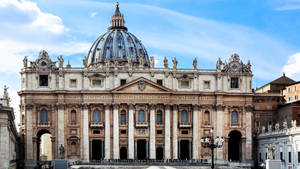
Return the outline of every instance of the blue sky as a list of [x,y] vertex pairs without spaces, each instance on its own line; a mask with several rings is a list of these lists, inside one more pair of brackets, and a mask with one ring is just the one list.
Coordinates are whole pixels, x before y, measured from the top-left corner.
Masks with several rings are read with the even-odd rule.
[[[198,68],[207,69],[214,69],[218,56],[223,60],[228,60],[231,54],[235,52],[239,54],[243,62],[251,61],[254,75],[253,80],[253,88],[259,87],[280,76],[285,72],[287,76],[292,77],[295,81],[300,81],[300,0],[142,0],[120,0],[120,9],[125,18],[128,31],[136,35],[142,42],[150,55],[155,56],[158,67],[162,66],[162,58],[166,56],[171,64],[171,58],[176,57],[178,61],[178,67],[185,68],[192,68],[192,61],[195,56],[198,60]],[[0,86],[8,85],[10,94],[13,100],[13,105],[17,109],[19,100],[16,93],[20,88],[20,79],[19,74],[24,56],[29,56],[30,61],[36,59],[40,50],[46,49],[54,61],[58,56],[63,55],[66,64],[68,59],[73,67],[78,67],[82,65],[82,59],[88,52],[91,45],[101,34],[105,33],[109,25],[109,20],[115,9],[116,1],[82,0],[53,0],[49,1],[43,0],[0,0],[0,56],[2,61],[0,65]]]

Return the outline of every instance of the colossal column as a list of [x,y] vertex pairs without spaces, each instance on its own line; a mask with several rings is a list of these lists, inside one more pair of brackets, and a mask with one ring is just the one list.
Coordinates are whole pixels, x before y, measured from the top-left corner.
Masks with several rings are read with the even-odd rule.
[[129,115],[128,119],[129,117],[128,126],[128,159],[134,159],[134,131],[134,107],[131,103],[129,106]]
[[119,159],[119,113],[118,108],[119,108],[118,104],[115,104],[113,108],[113,159]]
[[[64,113],[65,105],[63,104],[58,104],[57,107],[57,120],[58,118],[57,123],[57,146],[60,147],[61,143],[65,148],[64,141]],[[58,158],[58,155],[57,156]]]
[[198,129],[199,129],[198,126],[198,107],[199,106],[195,105],[193,107],[193,143],[192,141],[193,146],[192,151],[193,149],[193,159],[198,159],[198,147],[199,149],[198,144],[199,139],[198,132],[199,132]]
[[246,123],[246,160],[251,160],[252,158],[252,133],[251,129],[252,123],[252,107],[253,106],[249,105],[245,107],[246,111],[246,115],[244,120]]
[[155,107],[156,106],[152,105],[150,107],[150,159],[154,159],[156,158],[155,145]]
[[83,106],[83,159],[88,161],[89,159],[89,133],[88,135],[89,125],[88,110],[88,106],[89,105],[85,104]]
[[26,156],[26,162],[24,163],[31,163],[29,162],[33,160],[33,143],[32,136],[33,138],[32,129],[32,115],[33,105],[29,104],[28,103],[25,107],[25,113],[26,119],[25,117],[26,129],[26,147],[26,152],[25,158]]
[[[224,117],[223,118],[224,110],[225,106],[222,104],[217,104],[216,109],[216,116],[215,120],[216,119],[215,123],[216,129],[216,136],[222,137],[223,135]],[[223,150],[225,146],[221,147],[223,148],[217,148],[216,152],[217,150],[216,156],[217,160],[224,160],[223,153],[224,153]]]
[[174,105],[173,108],[173,125],[172,123],[173,129],[173,143],[172,141],[173,149],[173,159],[178,159],[178,147],[177,134],[178,118],[178,110],[177,105]]
[[170,105],[165,105],[165,155],[164,159],[170,159]]
[[105,105],[105,159],[109,159],[111,158],[110,151],[110,105],[106,104],[108,105]]

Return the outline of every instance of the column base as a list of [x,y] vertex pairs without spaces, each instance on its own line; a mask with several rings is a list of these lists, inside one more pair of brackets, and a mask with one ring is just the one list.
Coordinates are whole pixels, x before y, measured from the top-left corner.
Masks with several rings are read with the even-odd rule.
[[25,169],[34,169],[36,165],[36,162],[33,160],[26,160],[25,159],[24,164]]

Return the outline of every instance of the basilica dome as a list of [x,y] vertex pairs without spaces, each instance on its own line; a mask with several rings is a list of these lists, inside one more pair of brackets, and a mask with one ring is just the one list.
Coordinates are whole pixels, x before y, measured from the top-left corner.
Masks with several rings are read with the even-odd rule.
[[117,62],[121,64],[123,63],[138,64],[144,66],[150,66],[150,61],[146,49],[138,38],[129,32],[125,26],[125,21],[123,16],[119,10],[119,6],[117,3],[115,13],[111,16],[110,26],[107,32],[101,36],[95,41],[90,49],[87,59],[87,66],[100,63],[113,62]]

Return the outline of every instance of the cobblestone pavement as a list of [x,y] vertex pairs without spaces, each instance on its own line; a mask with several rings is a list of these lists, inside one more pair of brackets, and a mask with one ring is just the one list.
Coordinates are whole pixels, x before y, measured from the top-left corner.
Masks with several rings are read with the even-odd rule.
[[[129,166],[123,165],[125,166],[113,166],[103,165],[99,166],[91,165],[82,165],[78,166],[73,166],[70,168],[75,169],[110,169],[210,169],[210,166]],[[217,169],[241,169],[240,167],[214,167]],[[248,168],[244,168],[242,169],[247,169]]]

